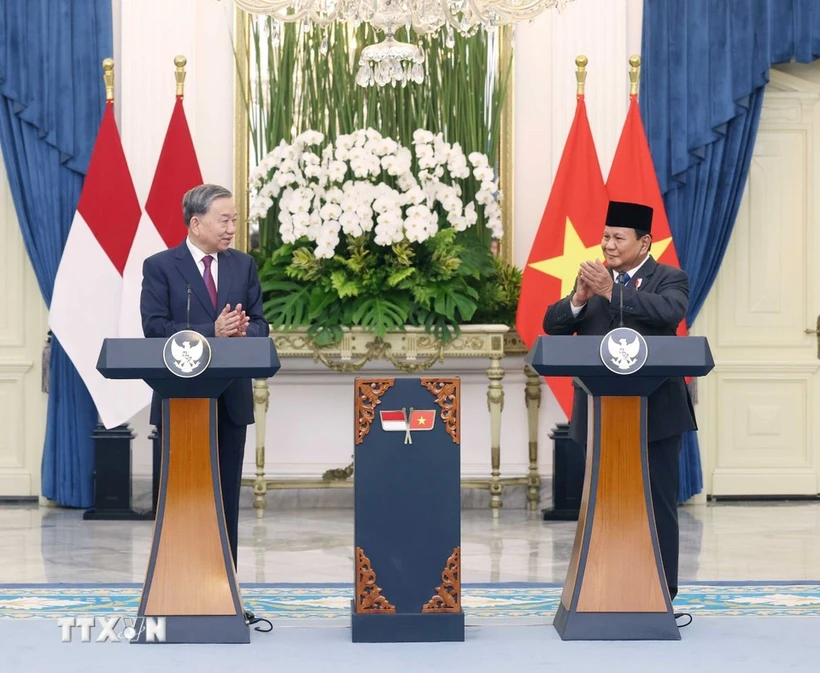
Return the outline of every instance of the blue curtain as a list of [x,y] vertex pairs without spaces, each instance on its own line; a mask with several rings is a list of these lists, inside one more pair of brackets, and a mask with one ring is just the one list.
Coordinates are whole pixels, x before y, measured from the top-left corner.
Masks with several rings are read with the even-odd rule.
[[[4,0],[0,13],[0,146],[23,239],[45,302],[50,305],[55,276],[77,204],[104,107],[101,60],[112,55],[112,12],[110,0]],[[96,408],[76,371],[59,344],[52,340],[46,437],[42,465],[42,495],[64,506],[89,507],[93,500],[93,449],[90,436],[97,420]]]
[[[680,263],[690,276],[690,303],[686,322],[693,324],[716,278],[730,238],[746,182],[759,120],[764,88],[772,64],[792,60],[808,63],[820,57],[820,2],[816,0],[704,0],[694,3],[671,0],[644,0],[642,41],[641,112]],[[681,454],[680,503],[702,491],[702,474],[696,433],[685,434]]]

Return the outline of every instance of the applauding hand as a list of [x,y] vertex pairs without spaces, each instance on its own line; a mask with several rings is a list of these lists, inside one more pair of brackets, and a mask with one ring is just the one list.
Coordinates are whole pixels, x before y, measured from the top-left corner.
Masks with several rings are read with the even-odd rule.
[[582,262],[579,273],[579,279],[585,283],[592,295],[601,296],[611,300],[613,285],[613,277],[609,269],[598,260],[593,261]]
[[215,325],[215,337],[222,337],[245,336],[247,327],[249,323],[249,319],[242,309],[241,304],[237,305],[235,310],[231,310],[230,304],[227,304],[217,318]]

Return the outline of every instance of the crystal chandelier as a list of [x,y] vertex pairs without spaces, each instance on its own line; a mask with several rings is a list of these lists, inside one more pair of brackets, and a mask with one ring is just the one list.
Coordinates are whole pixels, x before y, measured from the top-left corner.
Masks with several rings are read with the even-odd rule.
[[375,29],[385,33],[383,42],[363,48],[356,82],[362,86],[396,84],[405,85],[409,82],[422,82],[424,78],[424,56],[420,47],[395,39],[395,32],[404,26],[419,35],[430,35],[444,29],[448,46],[452,45],[454,31],[468,38],[482,28],[489,30],[502,26],[531,20],[546,10],[554,8],[560,11],[572,0],[234,0],[237,6],[252,14],[264,14],[282,22],[301,22],[308,27],[312,24],[325,25],[337,21],[355,24],[368,23]]

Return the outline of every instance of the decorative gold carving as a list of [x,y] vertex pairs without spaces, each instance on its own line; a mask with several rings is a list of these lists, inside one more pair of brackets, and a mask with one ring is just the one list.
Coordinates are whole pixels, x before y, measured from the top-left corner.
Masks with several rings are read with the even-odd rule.
[[422,613],[453,613],[461,612],[460,569],[460,547],[456,547],[448,559],[442,574],[442,584],[437,587],[434,595],[422,608]]
[[391,363],[397,370],[408,373],[424,371],[444,361],[445,344],[439,340],[433,339],[429,345],[425,344],[425,348],[433,351],[426,359],[420,360],[398,357],[393,354],[393,344],[386,341],[380,337],[376,337],[366,344],[364,352],[354,360],[343,357],[337,358],[330,357],[328,351],[339,351],[338,347],[332,347],[328,349],[318,346],[312,339],[304,336],[276,336],[277,344],[298,351],[306,351],[304,355],[312,355],[314,362],[320,362],[330,370],[340,373],[355,373],[362,369],[369,361],[382,359]]
[[517,331],[509,331],[504,336],[504,351],[505,355],[522,354],[527,354],[529,350],[521,338]]
[[[448,355],[455,356],[468,351],[474,352],[484,349],[486,342],[481,336],[471,335],[463,335],[453,339],[446,344],[446,351]],[[417,340],[418,347],[422,349],[431,349],[438,346],[441,342],[433,336],[419,336]]]
[[381,593],[381,588],[376,585],[376,572],[372,569],[370,561],[365,555],[362,548],[356,547],[356,566],[357,570],[356,585],[356,613],[395,613],[396,609]]
[[460,420],[459,416],[460,394],[460,380],[453,378],[443,378],[437,379],[423,378],[419,381],[426,389],[436,396],[436,402],[442,410],[440,416],[444,424],[446,432],[452,437],[454,443],[460,444]]
[[323,473],[322,480],[326,482],[333,481],[345,482],[354,472],[354,462],[352,462],[346,467],[329,469]]
[[356,424],[355,445],[361,444],[365,436],[369,433],[371,425],[375,417],[375,409],[380,403],[380,397],[395,384],[395,378],[382,378],[380,379],[358,379],[356,391]]

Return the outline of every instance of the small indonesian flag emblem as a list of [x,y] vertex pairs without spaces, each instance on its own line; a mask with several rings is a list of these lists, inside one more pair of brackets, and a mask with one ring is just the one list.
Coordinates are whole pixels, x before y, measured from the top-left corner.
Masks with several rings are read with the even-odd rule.
[[379,411],[383,430],[388,432],[395,431],[401,431],[405,432],[405,444],[412,444],[411,432],[416,431],[421,431],[432,430],[434,426],[436,414],[434,410],[416,410],[410,408],[409,423],[406,410]]

